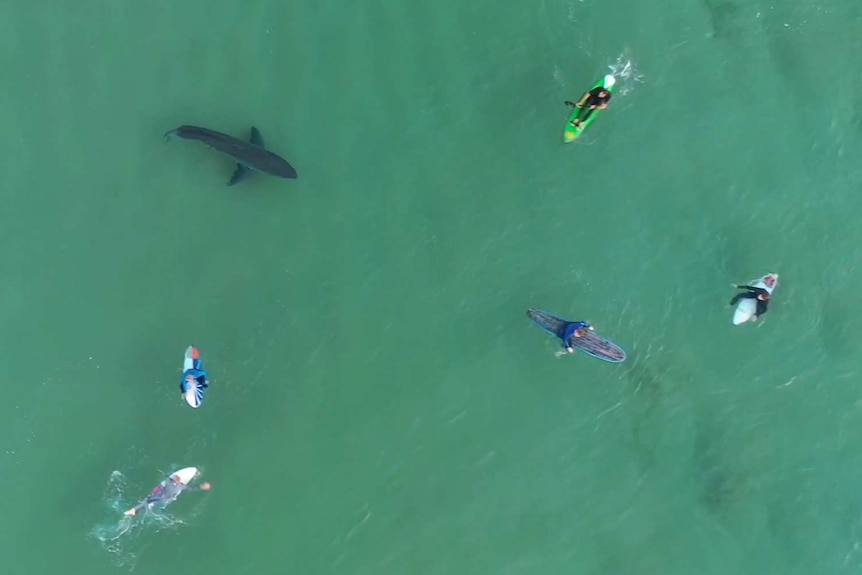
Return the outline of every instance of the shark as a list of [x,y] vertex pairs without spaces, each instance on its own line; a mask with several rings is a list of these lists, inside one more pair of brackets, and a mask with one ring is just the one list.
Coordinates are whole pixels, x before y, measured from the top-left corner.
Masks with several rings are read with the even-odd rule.
[[165,141],[170,140],[173,136],[188,140],[196,140],[233,159],[236,163],[236,168],[228,182],[228,186],[233,186],[247,179],[252,173],[257,172],[284,178],[297,179],[298,175],[295,169],[283,158],[265,148],[265,143],[258,129],[252,125],[248,143],[232,136],[202,127],[184,125],[165,133]]

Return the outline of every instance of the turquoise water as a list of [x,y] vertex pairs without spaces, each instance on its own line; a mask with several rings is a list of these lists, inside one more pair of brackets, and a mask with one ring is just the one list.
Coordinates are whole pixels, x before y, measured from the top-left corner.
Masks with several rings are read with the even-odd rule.
[[[186,573],[597,574],[862,573],[862,502],[857,444],[862,435],[859,289],[860,89],[859,2],[614,2],[468,3],[182,2],[123,3],[95,1],[53,6],[13,1],[0,5],[0,54],[6,79],[0,95],[0,123],[5,129],[0,239],[2,243],[3,400],[0,406],[0,486],[4,495],[0,556],[9,573]],[[228,189],[232,163],[200,145],[161,137],[180,124],[197,124],[245,138],[251,125],[300,172],[295,182],[260,176]],[[556,344],[526,320],[531,305],[590,322],[628,351],[627,362],[616,367],[581,355],[555,359]],[[609,70],[623,75],[611,106],[576,144],[561,144],[565,105]],[[199,465],[212,492],[187,494],[161,514],[130,522],[120,517],[171,469]],[[771,271],[782,274],[770,311],[758,325],[731,326],[731,286]],[[212,382],[203,408],[191,411],[178,395],[183,350],[198,345]]]

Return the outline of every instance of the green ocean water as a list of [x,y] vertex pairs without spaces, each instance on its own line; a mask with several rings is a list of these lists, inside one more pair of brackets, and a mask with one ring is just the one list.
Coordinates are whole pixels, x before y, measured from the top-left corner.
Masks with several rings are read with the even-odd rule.
[[[860,225],[862,4],[852,0],[718,1],[370,2],[177,1],[42,3],[0,3],[2,182],[0,193],[2,396],[0,403],[0,565],[13,574],[496,574],[862,574],[862,405]],[[251,125],[300,172],[295,182],[261,175],[230,189],[231,162],[198,144],[161,137],[180,124],[201,125],[246,139]],[[627,362],[615,366],[581,355],[556,359],[557,344],[527,321],[528,306],[587,321],[627,350]],[[168,472],[189,465],[200,466],[213,491],[183,495],[160,519],[125,521],[120,516]],[[565,105],[610,70],[623,75],[611,106],[575,144],[562,145]],[[769,312],[758,325],[731,326],[731,286],[772,271],[782,276]],[[201,410],[188,409],[178,395],[183,350],[198,345],[212,382]]]

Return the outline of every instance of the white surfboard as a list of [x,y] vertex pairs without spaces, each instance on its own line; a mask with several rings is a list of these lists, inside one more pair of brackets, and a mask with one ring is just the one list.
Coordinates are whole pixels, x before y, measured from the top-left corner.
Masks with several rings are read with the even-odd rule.
[[178,478],[179,482],[185,485],[187,485],[198,475],[200,470],[195,467],[188,467],[175,471],[169,475],[172,477]]
[[195,350],[194,346],[189,346],[185,352],[183,364],[183,371],[184,371],[194,368],[194,350]]
[[[756,310],[756,300],[751,298],[744,298],[739,301],[736,307],[733,318],[733,325],[739,325],[748,322],[754,317]],[[771,294],[777,285],[779,275],[775,273],[771,273],[749,283],[749,286],[763,288]]]
[[[186,467],[171,473],[168,477],[173,477],[184,485],[188,485],[199,473],[199,469],[195,467]],[[137,506],[124,512],[124,515],[131,516],[135,515],[137,511]],[[167,484],[168,480],[167,478],[158,484],[164,487]]]
[[[182,393],[183,397],[189,406],[193,408],[198,408],[201,404],[203,400],[203,389],[196,380],[193,385],[190,385],[186,391]],[[184,354],[183,369],[184,374],[188,370],[194,368],[194,361],[199,355],[198,350],[193,346],[189,346]]]

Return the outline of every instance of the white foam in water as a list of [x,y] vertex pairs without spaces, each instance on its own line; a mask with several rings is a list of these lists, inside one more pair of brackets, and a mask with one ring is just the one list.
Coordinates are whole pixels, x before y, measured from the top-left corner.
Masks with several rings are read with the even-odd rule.
[[141,497],[130,499],[125,496],[126,478],[122,472],[114,470],[108,480],[102,502],[110,513],[109,517],[91,529],[90,535],[100,542],[103,549],[114,556],[115,565],[132,570],[144,546],[143,535],[149,532],[156,532],[186,524],[183,520],[176,518],[163,509],[154,509],[133,517],[124,516],[123,512],[139,501]]
[[637,73],[635,69],[632,61],[625,52],[618,56],[617,60],[613,64],[609,66],[610,72],[617,80],[617,88],[616,93],[621,96],[627,95],[633,90],[636,83],[642,82],[643,76]]

